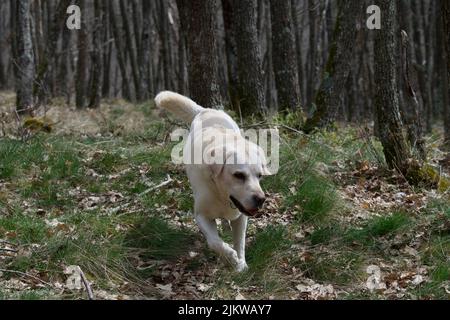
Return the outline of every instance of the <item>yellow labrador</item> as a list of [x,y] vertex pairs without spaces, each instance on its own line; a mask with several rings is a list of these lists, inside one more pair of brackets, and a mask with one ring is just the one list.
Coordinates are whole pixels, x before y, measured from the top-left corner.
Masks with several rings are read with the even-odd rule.
[[[247,268],[245,256],[245,237],[248,217],[257,217],[265,200],[265,195],[260,186],[260,180],[263,175],[268,175],[264,151],[258,146],[243,137],[237,124],[229,115],[222,111],[203,108],[187,97],[168,91],[159,93],[155,99],[156,105],[169,111],[181,120],[191,124],[189,135],[186,140],[183,152],[183,160],[190,183],[193,190],[195,204],[194,211],[196,222],[204,235],[210,248],[230,263],[239,273]],[[219,218],[229,220],[233,236],[233,248],[226,243],[219,237],[216,222]]]

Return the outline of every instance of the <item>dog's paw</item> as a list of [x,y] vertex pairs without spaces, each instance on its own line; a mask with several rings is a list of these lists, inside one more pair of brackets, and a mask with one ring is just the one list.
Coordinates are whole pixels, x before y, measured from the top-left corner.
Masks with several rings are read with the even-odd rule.
[[234,267],[236,267],[239,263],[239,259],[236,251],[232,248],[228,244],[224,243],[224,253],[223,255],[224,259]]
[[236,272],[240,272],[238,273],[244,272],[248,270],[248,265],[247,265],[245,260],[241,259],[236,266]]

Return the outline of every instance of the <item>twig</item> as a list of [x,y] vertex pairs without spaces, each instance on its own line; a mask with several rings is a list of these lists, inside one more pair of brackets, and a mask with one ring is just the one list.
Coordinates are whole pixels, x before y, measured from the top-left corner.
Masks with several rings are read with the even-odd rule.
[[79,266],[78,269],[78,270],[80,274],[81,279],[84,285],[88,295],[90,301],[91,300],[95,300],[95,298],[93,292],[89,283],[86,278],[84,273],[83,272]]
[[173,180],[168,174],[167,179],[167,180],[163,182],[156,186],[150,188],[139,194],[139,196],[143,196],[153,191],[163,187],[173,182]]
[[0,251],[15,253],[19,252],[17,251],[19,250],[4,248],[0,248]]
[[0,272],[13,273],[28,277],[36,280],[50,287],[54,286],[53,285],[37,277],[20,271],[4,269],[0,268]]
[[9,245],[13,246],[17,246],[16,245],[8,241],[0,239],[0,243]]

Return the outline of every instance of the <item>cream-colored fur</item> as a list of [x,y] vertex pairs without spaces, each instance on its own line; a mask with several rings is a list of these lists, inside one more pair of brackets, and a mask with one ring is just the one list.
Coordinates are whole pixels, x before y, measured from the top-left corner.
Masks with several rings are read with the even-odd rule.
[[[195,219],[206,239],[210,248],[233,265],[237,271],[244,271],[247,267],[245,256],[245,236],[248,216],[256,216],[265,199],[265,195],[260,186],[260,177],[268,174],[264,152],[259,146],[242,137],[238,126],[229,115],[222,111],[203,108],[187,97],[172,92],[167,91],[159,93],[155,99],[157,106],[168,110],[180,119],[192,125],[183,151],[186,158],[192,160],[188,155],[192,155],[195,149],[200,148],[202,154],[210,155],[213,161],[197,163],[188,162],[185,166],[193,191],[195,203],[194,208]],[[233,247],[224,242],[219,236],[215,219],[225,219],[229,221],[232,228],[233,238]],[[223,162],[213,158],[218,155],[223,155]]]

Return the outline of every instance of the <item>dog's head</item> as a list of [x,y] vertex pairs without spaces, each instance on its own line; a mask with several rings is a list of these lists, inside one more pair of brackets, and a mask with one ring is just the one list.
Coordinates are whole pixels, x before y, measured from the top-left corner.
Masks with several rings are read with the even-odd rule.
[[260,182],[263,176],[271,175],[267,168],[267,161],[263,149],[257,145],[247,140],[243,139],[234,148],[219,146],[210,153],[214,156],[217,151],[223,152],[223,163],[214,163],[210,165],[214,179],[218,188],[241,213],[251,217],[256,217],[260,216],[260,211],[266,199],[265,194],[260,186]]

